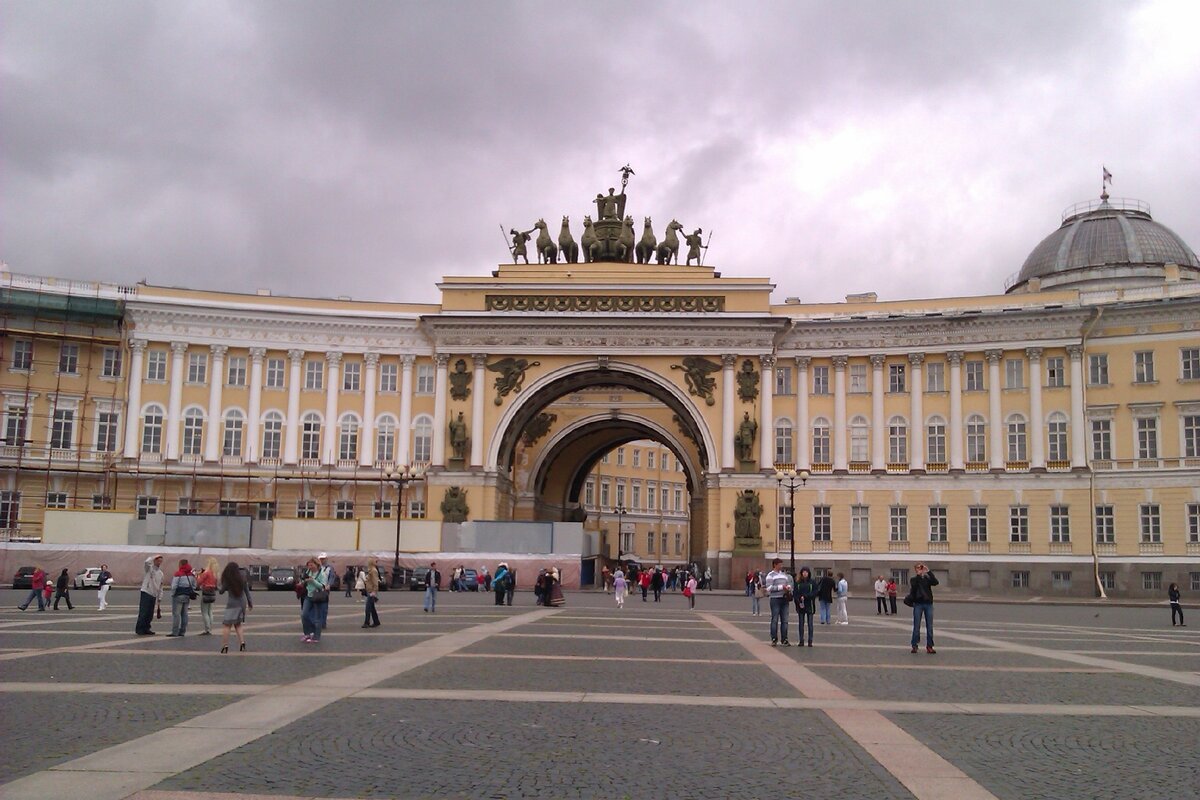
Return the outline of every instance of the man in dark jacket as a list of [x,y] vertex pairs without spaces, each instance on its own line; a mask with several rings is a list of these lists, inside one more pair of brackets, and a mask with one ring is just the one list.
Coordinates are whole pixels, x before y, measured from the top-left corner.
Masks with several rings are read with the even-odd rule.
[[923,614],[925,618],[926,634],[926,651],[930,654],[935,654],[933,632],[933,594],[932,587],[938,585],[938,580],[923,563],[917,563],[914,567],[915,575],[910,578],[910,590],[905,602],[913,607],[913,625],[911,643],[911,653],[917,653],[920,640],[920,622]]
[[807,637],[807,647],[813,647],[813,621],[817,598],[817,583],[812,579],[809,567],[802,567],[795,585],[793,597],[797,612],[799,627],[799,633],[798,646],[805,644],[805,624],[807,623],[808,632]]
[[833,594],[836,588],[836,582],[831,575],[827,574],[817,581],[817,594],[820,611],[820,624],[825,625],[831,622],[830,612],[833,601]]

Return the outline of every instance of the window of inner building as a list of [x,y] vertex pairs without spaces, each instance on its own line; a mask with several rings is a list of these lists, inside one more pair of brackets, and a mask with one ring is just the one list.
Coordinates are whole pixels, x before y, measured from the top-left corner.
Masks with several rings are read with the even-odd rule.
[[1185,457],[1190,458],[1200,457],[1200,414],[1187,414],[1182,417],[1181,421],[1183,436],[1183,448]]
[[1053,543],[1066,543],[1070,542],[1070,529],[1069,508],[1065,505],[1052,505],[1050,508],[1050,541]]
[[229,357],[227,364],[227,385],[234,387],[238,387],[245,386],[247,381],[247,362],[245,357]]
[[228,457],[240,457],[242,452],[244,417],[241,411],[234,409],[227,411],[224,420],[223,443],[223,456]]
[[393,363],[381,363],[379,366],[379,391],[382,393],[395,393],[397,390],[397,385],[398,365]]
[[642,509],[642,485],[640,481],[631,481],[631,499],[630,506],[632,510],[639,511]]
[[1006,378],[1005,387],[1008,389],[1019,389],[1024,388],[1024,360],[1019,359],[1007,359],[1005,362],[1005,372]]
[[625,466],[625,450],[623,447],[617,449],[616,460],[616,466]]
[[1071,571],[1052,571],[1051,575],[1052,581],[1052,588],[1056,590],[1069,590],[1071,587]]
[[606,509],[611,507],[611,483],[609,479],[605,478],[601,480],[600,489],[600,507]]
[[413,432],[413,460],[418,463],[426,463],[430,461],[433,436],[433,419],[426,415],[422,415],[414,421]]
[[1094,509],[1095,517],[1095,540],[1097,544],[1115,544],[1115,520],[1114,509],[1112,505],[1096,505]]
[[52,414],[50,445],[51,449],[72,449],[74,445],[75,408],[56,407]]
[[114,347],[103,347],[102,377],[111,378],[115,378],[120,377],[122,370],[122,352],[120,348]]
[[675,487],[673,490],[673,507],[675,512],[682,512],[683,508],[682,498],[683,494],[681,487]]
[[1021,415],[1013,415],[1008,418],[1007,428],[1008,462],[1025,462],[1027,458],[1027,444],[1026,421]]
[[1162,588],[1162,571],[1147,571],[1142,573],[1142,589],[1148,591],[1160,591]]
[[339,460],[356,460],[358,456],[358,444],[359,420],[354,415],[346,415],[339,421]]
[[651,470],[655,469],[656,458],[656,454],[654,450],[649,450],[646,455],[647,469]]
[[20,513],[20,493],[12,490],[2,490],[0,494],[0,529],[13,529],[19,527]]
[[584,505],[587,508],[595,508],[595,482],[593,478],[588,478],[585,484]]
[[792,520],[792,507],[786,504],[779,504],[777,507],[777,517],[776,522],[780,542],[788,542],[791,540],[793,527]]
[[793,429],[789,419],[781,419],[776,422],[775,429],[775,464],[785,464],[793,462]]
[[1055,412],[1050,415],[1047,427],[1048,457],[1050,461],[1067,461],[1069,457],[1068,442],[1068,421],[1066,415],[1060,412]]
[[647,483],[646,499],[648,511],[654,511],[656,507],[657,494],[658,490],[656,482],[651,481]]
[[660,489],[660,497],[661,503],[660,507],[663,512],[666,512],[670,510],[670,504],[669,499],[670,489],[664,484]]
[[101,411],[97,413],[96,430],[96,440],[95,449],[100,453],[115,452],[117,448],[118,436],[119,413],[112,411]]
[[853,505],[851,508],[851,541],[869,541],[870,537],[869,520],[869,507],[864,505]]
[[1024,543],[1029,541],[1029,507],[1023,506],[1010,506],[1010,542]]
[[416,394],[426,395],[430,395],[434,394],[435,388],[435,369],[433,365],[425,364],[418,364],[415,369],[416,379],[416,385],[415,390]]
[[1139,351],[1134,354],[1135,358],[1134,371],[1134,379],[1136,383],[1155,383],[1154,356],[1153,351]]
[[189,408],[184,414],[182,449],[183,455],[196,456],[202,455],[203,450],[203,440],[204,418],[203,413],[200,409]]
[[817,464],[831,464],[831,449],[830,430],[828,421],[823,418],[819,418],[813,422],[812,441],[812,463]]
[[908,521],[907,508],[904,506],[891,506],[889,510],[889,533],[890,541],[908,541]]
[[1200,380],[1200,347],[1192,347],[1188,348],[1181,348],[1180,353],[1181,360],[1180,375],[1180,380]]
[[661,531],[661,546],[660,553],[664,555],[668,554],[668,542],[669,544],[668,533],[665,531]]
[[336,502],[335,511],[335,519],[342,520],[350,520],[354,518],[354,502],[349,500],[341,500]]
[[361,377],[362,363],[356,361],[343,363],[342,390],[349,392],[356,392],[361,390]]
[[320,451],[321,429],[322,425],[320,416],[315,412],[307,412],[302,419],[301,436],[301,449],[300,458],[308,460],[320,459]]
[[1200,543],[1200,503],[1187,503],[1186,509],[1187,542],[1192,544],[1196,543]]
[[276,501],[259,501],[256,505],[256,518],[260,521],[270,521],[274,519],[276,515]]
[[1108,359],[1106,354],[1093,354],[1089,356],[1089,385],[1096,386],[1105,386],[1109,384],[1108,369]]
[[262,445],[261,454],[263,458],[272,459],[277,459],[281,457],[281,450],[283,418],[279,412],[270,412],[264,417],[262,428]]
[[869,427],[866,418],[862,416],[856,416],[850,421],[850,460],[856,462],[866,462],[870,459],[869,450]]
[[391,518],[392,514],[392,501],[375,501],[373,504],[373,518]]
[[314,359],[305,361],[305,370],[304,389],[309,390],[322,390],[324,386],[324,381],[325,361]]
[[68,506],[68,494],[65,492],[47,492],[45,506],[48,509],[66,509]]
[[413,499],[408,502],[408,516],[412,519],[424,519],[426,516],[426,505],[424,499]]
[[982,360],[969,360],[964,362],[964,391],[984,391],[985,387],[984,380],[984,364]]
[[934,393],[942,392],[946,391],[945,386],[945,366],[944,362],[936,361],[925,363],[926,385],[926,391]]
[[936,416],[929,419],[927,427],[927,462],[935,464],[946,464],[946,425],[943,418]]
[[969,508],[969,542],[984,542],[988,541],[987,521],[987,511],[986,507],[980,506],[973,506]]
[[1046,386],[1049,388],[1059,388],[1065,386],[1066,377],[1063,357],[1050,357],[1045,360],[1046,368]]
[[395,458],[396,423],[394,418],[390,416],[383,416],[376,422],[376,439],[375,460],[382,462],[393,462]]
[[777,366],[774,371],[775,381],[775,394],[780,395],[788,395],[792,394],[792,371],[791,367],[783,366]]
[[638,448],[632,448],[632,468],[641,468],[641,450]]
[[830,393],[829,384],[829,367],[825,366],[814,366],[812,369],[812,395],[827,395]]
[[315,518],[316,506],[316,500],[306,499],[297,501],[297,517],[301,519],[311,519]]
[[813,541],[831,541],[831,507],[827,505],[815,505],[813,508]]
[[236,501],[232,500],[220,500],[218,503],[218,515],[223,516],[238,516],[241,512],[240,504]]
[[896,464],[903,464],[908,462],[908,429],[906,420],[899,416],[894,416],[889,421],[889,463]]
[[646,534],[646,552],[651,554],[655,552],[655,543],[656,537],[654,532],[651,531]]
[[4,444],[15,447],[23,447],[26,442],[27,425],[29,416],[28,408],[20,402],[9,401],[5,404],[4,439]]
[[155,404],[146,408],[143,417],[142,443],[141,452],[146,453],[162,453],[163,420],[163,409]]
[[79,345],[71,343],[64,343],[60,345],[60,352],[58,372],[71,375],[78,374],[79,363]]
[[617,507],[618,506],[627,508],[627,499],[626,495],[627,485],[625,481],[618,479],[615,485],[615,494]]
[[1158,437],[1157,433],[1158,427],[1158,417],[1140,417],[1136,419],[1137,453],[1137,459],[1156,459],[1158,455]]
[[146,355],[146,382],[165,382],[166,378],[167,354],[165,350],[149,350]]
[[1156,503],[1144,503],[1139,506],[1140,538],[1141,543],[1161,543],[1161,527],[1160,506]]
[[191,384],[203,384],[207,382],[208,353],[188,353],[188,363],[187,382]]
[[159,500],[157,496],[138,496],[136,499],[136,512],[138,520],[146,520],[150,515],[158,514]]
[[986,424],[982,416],[975,414],[967,418],[966,430],[967,462],[980,463],[987,461],[986,448]]
[[1029,588],[1030,576],[1030,572],[1026,570],[1021,571],[1011,571],[1011,587],[1013,588],[1022,589]]
[[[681,555],[683,551],[683,536],[681,532],[676,532],[674,535],[674,553],[677,555]],[[1200,573],[1193,573],[1197,575],[1200,575]]]
[[907,391],[906,374],[906,364],[889,364],[889,392],[894,393],[903,393]]
[[929,506],[929,541],[934,542],[944,542],[948,541],[948,512],[946,506],[939,505]]
[[97,493],[92,495],[92,510],[112,510],[112,499],[110,496],[103,494]]
[[869,365],[863,364],[850,364],[848,368],[849,372],[849,393],[867,393],[869,389],[867,371]]
[[29,340],[14,340],[12,344],[12,358],[10,364],[11,370],[28,371],[32,369],[33,359],[33,342]]
[[1100,587],[1107,591],[1116,589],[1116,572],[1112,570],[1102,570],[1098,572]]
[[283,389],[285,386],[285,364],[284,359],[278,358],[271,358],[266,360],[265,373],[265,387],[269,389]]
[[1112,447],[1111,420],[1105,419],[1094,419],[1090,421],[1092,436],[1092,454],[1093,460],[1112,460]]

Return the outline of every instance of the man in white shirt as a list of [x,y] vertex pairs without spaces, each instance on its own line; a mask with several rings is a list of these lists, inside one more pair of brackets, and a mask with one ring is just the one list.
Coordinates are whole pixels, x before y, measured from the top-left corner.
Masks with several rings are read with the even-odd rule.
[[775,646],[779,638],[780,628],[782,629],[782,646],[789,646],[788,635],[788,611],[791,600],[793,581],[791,576],[782,570],[782,559],[776,557],[772,562],[772,568],[763,581],[769,598],[771,616],[770,629],[771,645]]
[[887,580],[880,574],[874,584],[875,597],[877,602],[877,615],[888,615],[887,600]]
[[847,607],[848,591],[848,583],[843,573],[838,573],[838,579],[836,585],[835,610],[836,619],[834,624],[843,625],[848,625],[848,611]]

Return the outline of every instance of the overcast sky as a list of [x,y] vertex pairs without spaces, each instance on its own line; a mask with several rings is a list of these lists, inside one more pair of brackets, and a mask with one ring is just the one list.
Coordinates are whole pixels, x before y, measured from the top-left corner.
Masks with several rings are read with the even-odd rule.
[[881,299],[995,293],[1074,202],[1099,196],[1102,163],[1114,174],[1113,195],[1145,199],[1157,219],[1200,248],[1200,2],[1049,2],[519,2],[15,2],[0,0],[0,257],[14,273],[289,294],[438,302],[435,282],[443,275],[486,275],[508,256],[501,230],[546,218],[556,239],[562,215],[570,215],[577,240],[595,193],[619,184],[618,167],[633,165],[627,214],[653,217],[659,237],[672,217],[713,234],[707,261],[728,276],[770,276],[778,286],[774,300],[837,301],[850,292],[877,291]]

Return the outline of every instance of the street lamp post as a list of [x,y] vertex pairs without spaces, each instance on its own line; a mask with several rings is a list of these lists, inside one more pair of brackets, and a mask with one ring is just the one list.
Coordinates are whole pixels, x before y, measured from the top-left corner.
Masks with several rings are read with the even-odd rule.
[[786,470],[777,470],[776,479],[780,488],[787,488],[789,500],[790,542],[790,570],[792,575],[796,576],[795,551],[795,543],[796,527],[794,497],[796,489],[805,485],[811,474],[806,470],[797,471],[790,468]]
[[619,504],[613,509],[618,517],[618,564],[623,564],[623,516],[629,511],[623,504]]
[[401,523],[403,516],[404,489],[406,485],[424,479],[424,467],[417,465],[401,465],[387,472],[387,479],[398,486],[398,506],[396,514],[395,550],[391,578],[391,585],[393,589],[400,588],[400,561],[399,556],[400,546]]

